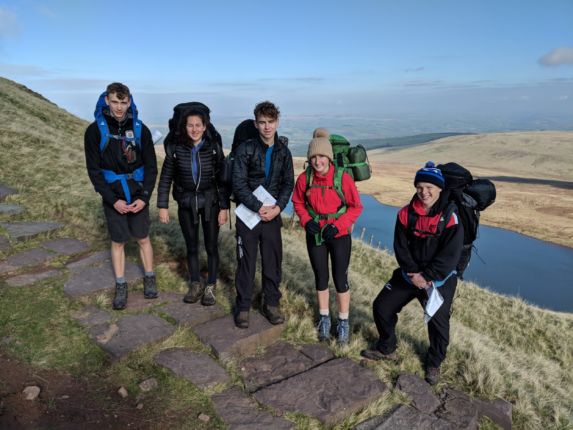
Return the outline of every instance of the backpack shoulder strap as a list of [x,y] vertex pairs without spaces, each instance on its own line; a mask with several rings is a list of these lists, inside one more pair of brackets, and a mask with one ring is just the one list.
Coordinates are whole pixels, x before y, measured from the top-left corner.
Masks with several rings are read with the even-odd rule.
[[333,182],[334,188],[338,195],[341,201],[341,205],[346,206],[346,200],[342,191],[342,178],[345,170],[344,168],[340,168],[335,165],[334,167],[335,169],[333,180]]
[[450,201],[448,205],[444,211],[443,211],[437,226],[436,233],[437,236],[440,236],[448,223],[452,215],[457,208],[456,202]]

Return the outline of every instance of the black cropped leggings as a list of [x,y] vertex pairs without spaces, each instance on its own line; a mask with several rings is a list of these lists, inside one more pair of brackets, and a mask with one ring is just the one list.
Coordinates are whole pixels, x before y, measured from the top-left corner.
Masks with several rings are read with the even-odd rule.
[[[199,241],[199,223],[195,223],[193,209],[179,208],[178,213],[179,221],[186,245],[187,253],[187,259],[190,281],[200,281],[198,239]],[[217,214],[218,216],[218,210],[212,210],[210,220],[205,220],[205,216],[204,209],[199,209],[198,213],[203,231],[204,244],[207,255],[208,276],[207,283],[211,284],[216,282],[219,262],[218,245],[218,236],[219,230]]]
[[316,245],[314,236],[307,234],[306,239],[308,253],[315,278],[316,290],[321,291],[328,290],[329,272],[328,256],[330,255],[334,285],[338,293],[344,293],[349,290],[348,279],[348,269],[350,261],[351,251],[351,239],[350,235],[346,235],[326,241],[320,245]]

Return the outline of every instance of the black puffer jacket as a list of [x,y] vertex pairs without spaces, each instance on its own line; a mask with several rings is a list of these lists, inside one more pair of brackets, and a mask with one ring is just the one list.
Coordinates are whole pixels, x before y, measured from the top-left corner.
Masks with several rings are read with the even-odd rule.
[[[130,179],[128,185],[133,201],[140,199],[148,205],[157,177],[157,167],[155,151],[150,130],[143,124],[141,136],[141,148],[136,147],[135,160],[131,163],[127,163],[122,150],[121,141],[111,138],[102,153],[100,153],[100,132],[96,122],[92,122],[86,130],[84,138],[84,145],[87,169],[89,177],[96,191],[101,195],[104,202],[111,206],[119,199],[126,200],[120,181],[107,184],[102,173],[102,169],[110,170],[119,174],[126,173],[131,173],[140,167],[144,165],[144,181],[140,182]],[[124,136],[128,130],[133,132],[133,120],[130,112],[125,120],[120,123],[110,115],[108,111],[104,109],[104,117],[108,124],[110,134]]]
[[277,200],[277,204],[282,212],[288,203],[294,187],[294,176],[292,156],[287,146],[280,142],[276,135],[271,160],[271,170],[267,181],[265,177],[265,156],[269,147],[258,138],[246,141],[237,147],[233,167],[232,185],[234,194],[238,203],[243,203],[251,210],[257,212],[263,204],[252,193],[259,185],[263,185],[266,190]]
[[198,179],[195,183],[192,172],[192,144],[184,142],[178,142],[171,153],[167,153],[162,168],[158,187],[157,208],[169,208],[169,193],[172,181],[174,183],[173,196],[181,208],[192,208],[195,214],[203,199],[206,219],[209,220],[211,210],[216,206],[221,209],[229,209],[229,199],[227,189],[219,178],[224,161],[224,155],[221,146],[205,137],[205,141],[198,154]]

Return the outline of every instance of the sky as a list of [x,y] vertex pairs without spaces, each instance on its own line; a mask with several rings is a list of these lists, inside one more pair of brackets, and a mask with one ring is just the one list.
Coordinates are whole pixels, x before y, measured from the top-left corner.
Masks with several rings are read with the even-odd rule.
[[109,82],[119,81],[129,85],[144,122],[164,126],[175,104],[196,99],[210,106],[215,119],[250,117],[255,103],[267,99],[280,105],[283,120],[313,128],[319,120],[335,126],[342,122],[357,128],[368,128],[366,135],[402,135],[415,132],[478,131],[499,131],[517,129],[573,129],[573,0],[470,0],[397,1],[369,0],[210,1],[54,0],[0,0],[0,76],[22,83],[72,113],[91,120],[96,99]]

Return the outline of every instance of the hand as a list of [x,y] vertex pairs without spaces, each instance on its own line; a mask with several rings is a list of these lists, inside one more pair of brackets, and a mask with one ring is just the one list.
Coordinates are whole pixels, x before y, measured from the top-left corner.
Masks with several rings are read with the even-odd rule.
[[218,225],[220,226],[225,225],[228,219],[229,211],[228,209],[221,209],[218,214]]
[[259,210],[259,215],[263,221],[268,222],[275,218],[276,216],[280,214],[280,208],[276,205],[272,205],[274,206],[262,206]]
[[160,208],[159,211],[159,221],[164,224],[168,224],[170,220],[169,216],[169,212],[167,208]]
[[129,211],[133,213],[137,213],[143,209],[146,205],[146,203],[140,199],[136,199],[131,205],[128,205],[128,207]]
[[117,200],[113,205],[114,208],[118,213],[123,214],[130,212],[129,206],[127,205],[126,201],[122,200]]
[[320,233],[321,229],[319,223],[313,220],[311,220],[306,223],[305,228],[306,232],[312,235],[314,235]]
[[409,273],[407,274],[411,281],[414,285],[415,286],[420,289],[424,289],[428,287],[431,283],[427,281],[426,280],[420,272],[418,273]]
[[331,224],[327,224],[322,231],[322,238],[325,240],[330,240],[335,238],[339,231],[335,225]]

